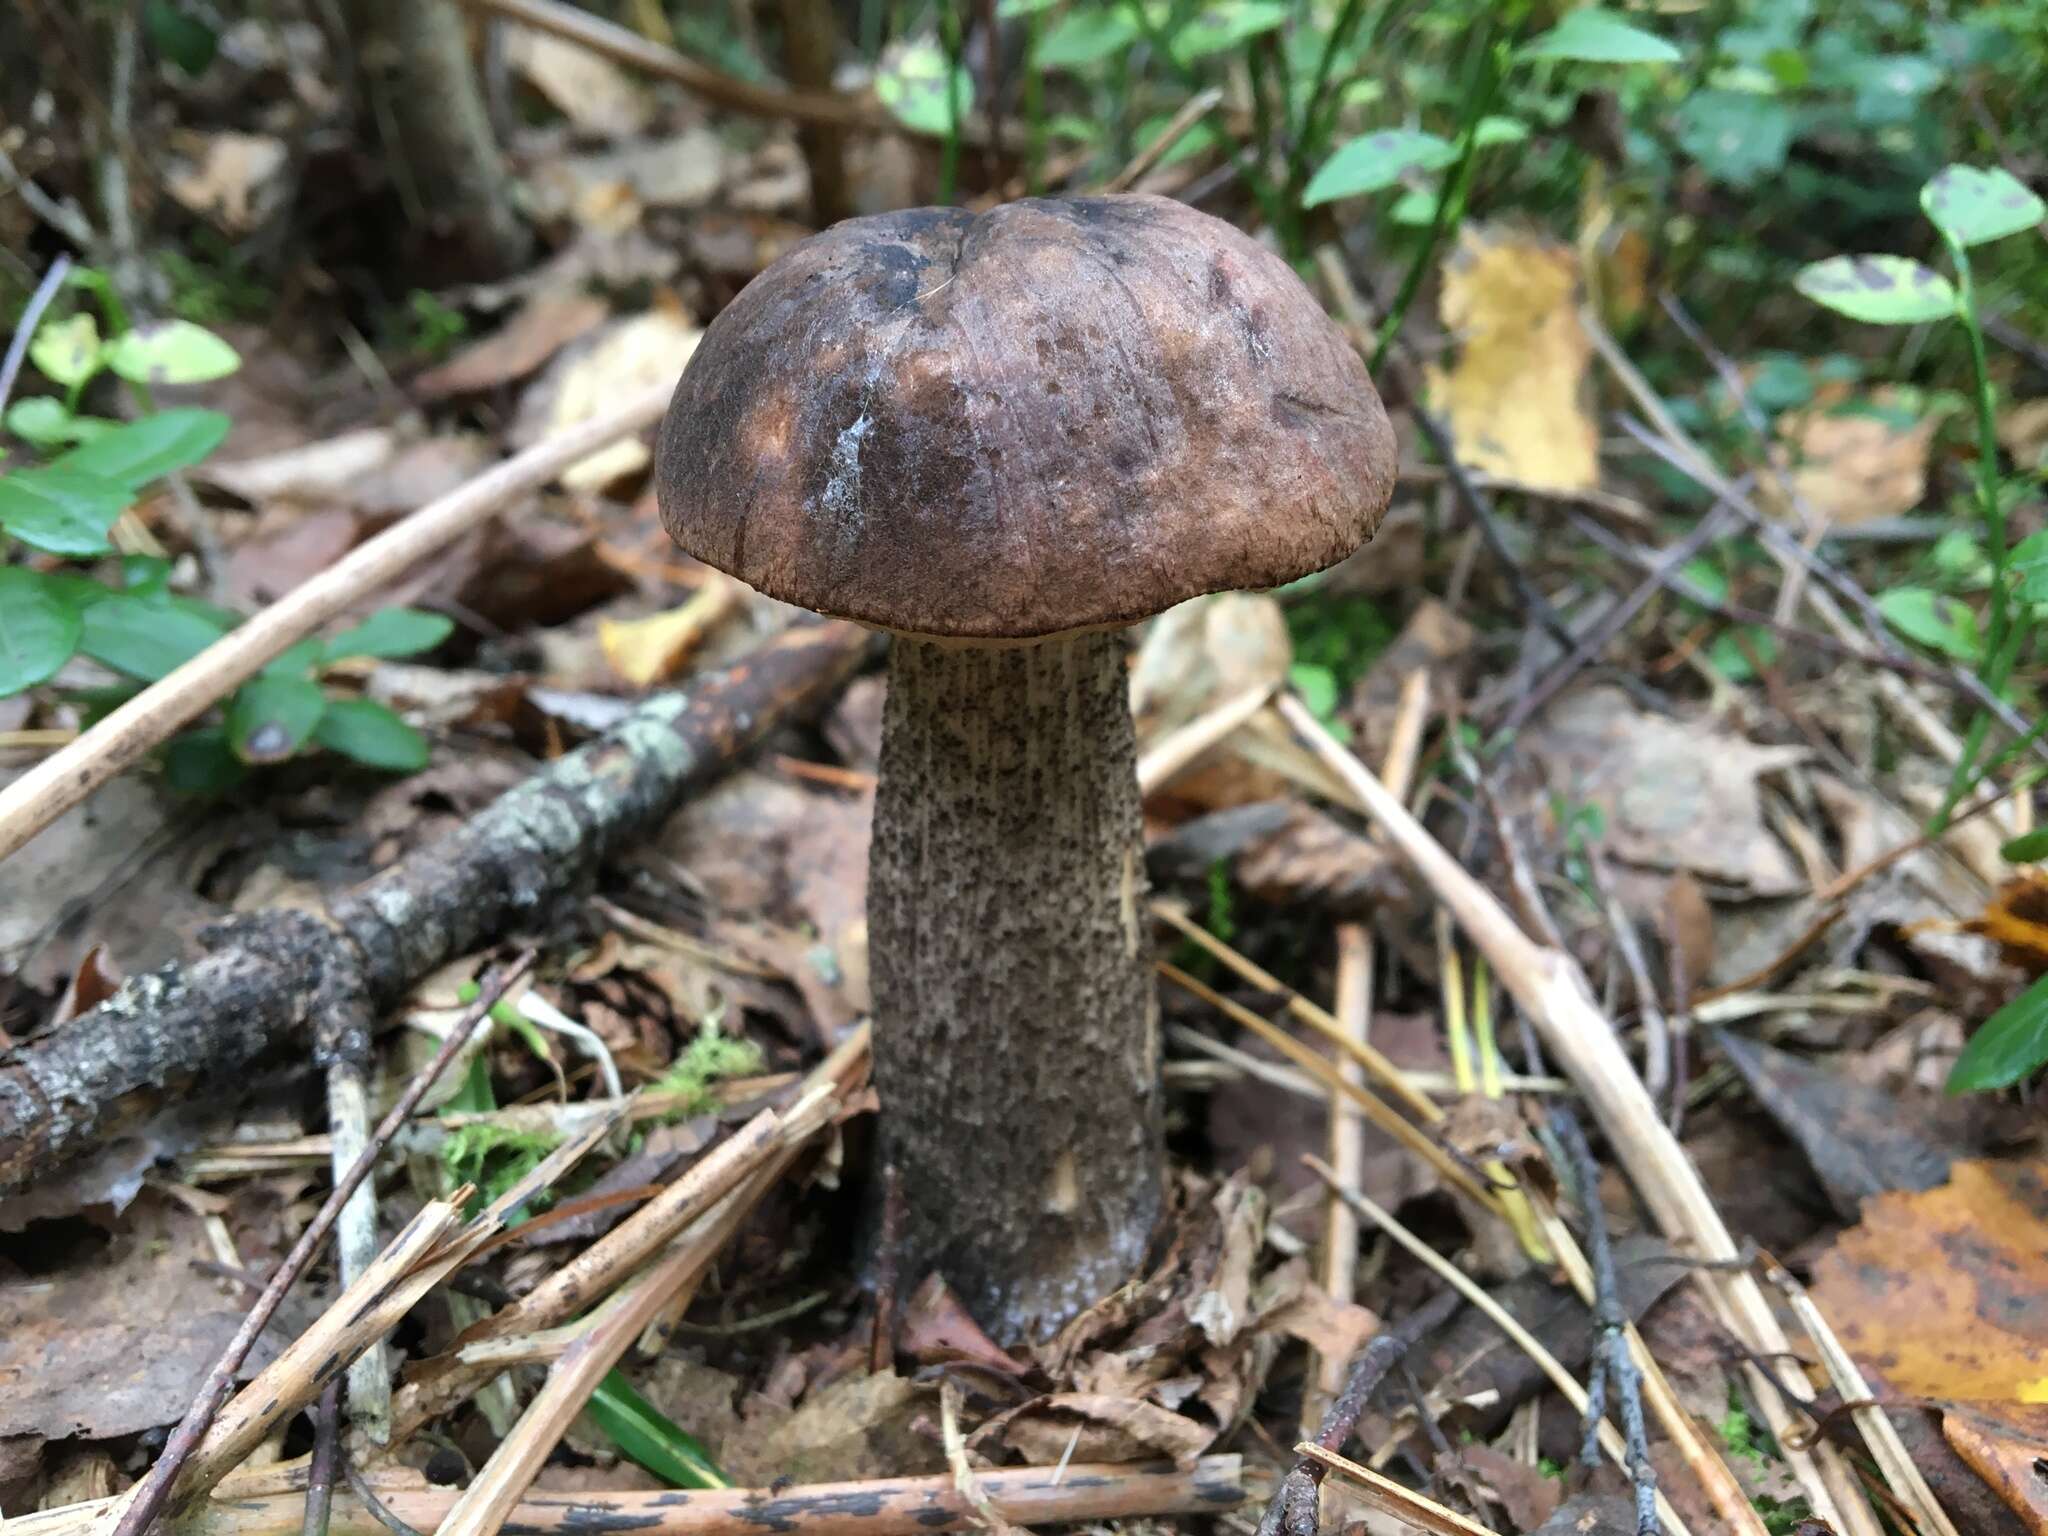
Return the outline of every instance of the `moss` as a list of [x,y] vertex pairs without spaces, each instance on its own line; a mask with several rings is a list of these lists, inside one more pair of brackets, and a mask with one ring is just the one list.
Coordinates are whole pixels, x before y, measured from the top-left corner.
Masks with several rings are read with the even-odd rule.
[[759,1074],[764,1066],[761,1050],[751,1042],[722,1034],[713,1024],[706,1024],[678,1056],[652,1090],[657,1093],[682,1095],[679,1103],[667,1118],[682,1120],[712,1107],[711,1085],[721,1079]]

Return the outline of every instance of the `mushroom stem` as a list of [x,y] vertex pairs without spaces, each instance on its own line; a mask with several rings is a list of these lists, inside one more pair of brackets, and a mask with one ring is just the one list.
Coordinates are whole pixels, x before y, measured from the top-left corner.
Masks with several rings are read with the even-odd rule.
[[892,648],[870,866],[870,959],[876,1017],[875,1077],[906,1202],[905,1277],[936,1268],[984,1326],[1008,1342],[1045,1333],[1127,1280],[1140,1263],[1162,1203],[1161,1106],[1157,998],[1145,951],[1140,805],[1122,645],[1116,633],[1090,632],[1016,646],[955,646],[897,637]]

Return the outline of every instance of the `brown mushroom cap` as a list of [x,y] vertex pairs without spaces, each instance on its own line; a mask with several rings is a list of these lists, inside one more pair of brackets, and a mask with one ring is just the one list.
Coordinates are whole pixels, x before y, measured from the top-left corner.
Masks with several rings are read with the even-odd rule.
[[1397,454],[1386,414],[1357,354],[1285,263],[1230,225],[1167,198],[1130,195],[1012,202],[980,215],[937,207],[845,221],[801,243],[762,272],[711,324],[682,376],[661,431],[656,479],[663,521],[682,550],[776,598],[816,611],[928,637],[1016,640],[1135,621],[1207,591],[1275,586],[1336,563],[1372,535],[1391,493]]

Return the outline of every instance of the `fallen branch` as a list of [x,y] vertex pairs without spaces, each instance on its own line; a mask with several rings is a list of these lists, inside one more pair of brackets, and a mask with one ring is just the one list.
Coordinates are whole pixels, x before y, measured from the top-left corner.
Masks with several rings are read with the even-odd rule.
[[325,919],[300,911],[274,911],[233,919],[207,935],[213,951],[195,963],[131,979],[106,1004],[0,1059],[0,1193],[10,1192],[143,1121],[166,1101],[241,1085],[262,1067],[291,1055],[303,1062],[309,1040],[323,1056],[343,1042],[311,1041],[316,1025],[368,1029],[377,1014],[435,968],[519,928],[534,928],[585,890],[606,858],[664,819],[686,795],[713,780],[778,724],[824,702],[867,654],[873,636],[853,624],[800,624],[733,666],[684,691],[652,697],[606,737],[553,762],[459,828],[338,898]]
[[[505,1528],[530,1536],[757,1536],[767,1530],[787,1536],[934,1536],[973,1528],[981,1517],[956,1490],[951,1474],[764,1489],[675,1490],[534,1494],[512,1508]],[[1222,1513],[1242,1503],[1241,1459],[1237,1454],[1205,1455],[1184,1471],[1161,1465],[1077,1464],[992,1470],[977,1474],[981,1489],[1004,1519],[1016,1525],[1060,1525],[1175,1514]],[[195,1508],[177,1527],[177,1536],[294,1536],[301,1529],[304,1493],[288,1492],[217,1499]],[[459,1489],[375,1486],[375,1496],[393,1517],[422,1532],[436,1529],[461,1496]],[[337,1488],[331,1509],[330,1536],[390,1536],[357,1495]],[[109,1500],[27,1516],[9,1523],[10,1536],[53,1536],[82,1528],[85,1519]]]
[[0,861],[24,845],[56,818],[260,671],[266,664],[367,595],[389,584],[464,533],[495,516],[517,496],[545,484],[567,467],[595,451],[653,424],[667,407],[672,385],[634,396],[620,406],[507,459],[368,540],[99,721],[72,742],[0,790]]

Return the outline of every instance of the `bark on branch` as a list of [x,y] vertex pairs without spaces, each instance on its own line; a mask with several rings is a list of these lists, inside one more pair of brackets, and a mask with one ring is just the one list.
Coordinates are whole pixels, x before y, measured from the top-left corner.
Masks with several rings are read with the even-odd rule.
[[297,1053],[319,1060],[364,1045],[375,1016],[436,967],[516,929],[538,931],[566,903],[581,898],[606,859],[716,777],[778,724],[829,699],[867,653],[874,637],[851,623],[804,624],[688,690],[653,697],[608,735],[547,766],[456,830],[339,897],[325,918],[286,909],[236,918],[203,935],[210,952],[200,960],[132,979],[104,1004],[48,1036],[0,1056],[0,1194],[13,1192],[151,1117],[169,1102],[234,1088]]

